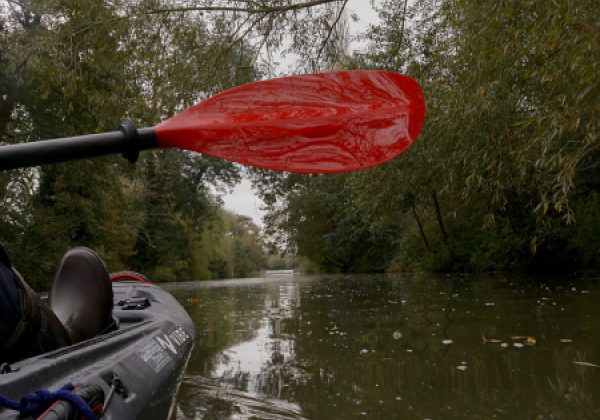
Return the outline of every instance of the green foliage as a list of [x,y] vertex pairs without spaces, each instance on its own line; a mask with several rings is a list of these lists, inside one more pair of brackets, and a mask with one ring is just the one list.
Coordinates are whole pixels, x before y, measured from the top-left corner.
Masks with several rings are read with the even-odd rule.
[[[272,202],[270,214],[265,218],[268,233],[272,235],[272,245],[286,245],[288,253],[295,253],[308,258],[325,271],[380,271],[387,261],[389,250],[392,245],[385,230],[371,229],[366,222],[364,215],[353,205],[352,175],[340,174],[327,176],[288,176],[287,193],[281,190],[276,194],[286,194],[283,207],[277,208],[277,200]],[[293,179],[299,180],[303,183],[293,183]]]
[[249,217],[226,213],[229,228],[226,243],[229,248],[228,256],[229,255],[232,274],[233,277],[249,277],[258,273],[265,263],[265,251],[262,236],[258,227],[252,221]]
[[368,49],[346,61],[349,69],[383,69],[409,74],[421,84],[428,104],[424,128],[414,145],[400,157],[382,166],[344,176],[344,194],[330,193],[340,185],[339,177],[322,177],[318,188],[303,181],[286,185],[282,178],[262,181],[273,186],[260,191],[270,200],[272,225],[284,228],[298,249],[314,261],[321,261],[320,250],[344,252],[349,244],[354,253],[364,250],[372,239],[382,240],[390,256],[375,262],[372,268],[453,272],[507,270],[568,270],[578,268],[600,268],[596,243],[600,224],[597,201],[600,175],[598,136],[600,125],[600,74],[598,67],[600,48],[600,11],[595,1],[585,0],[551,2],[443,0],[421,0],[411,2],[383,1],[380,10],[381,24],[370,31]]
[[305,257],[297,255],[284,255],[272,254],[268,255],[265,267],[266,270],[294,270],[295,273],[315,274],[320,272],[319,267],[309,259]]

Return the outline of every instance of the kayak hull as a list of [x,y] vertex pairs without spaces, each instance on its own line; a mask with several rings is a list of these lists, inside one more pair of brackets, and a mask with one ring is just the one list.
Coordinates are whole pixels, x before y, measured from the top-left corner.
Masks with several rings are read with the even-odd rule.
[[[0,394],[15,401],[40,389],[55,391],[67,383],[78,385],[99,385],[107,396],[116,377],[120,380],[122,392],[116,393],[107,405],[105,416],[106,420],[164,420],[168,417],[173,406],[179,385],[194,343],[195,330],[189,315],[171,295],[155,285],[127,281],[113,283],[114,301],[113,315],[120,323],[119,329],[86,341],[16,363],[10,366],[9,372],[0,375]],[[19,412],[0,408],[0,420],[16,420]]]

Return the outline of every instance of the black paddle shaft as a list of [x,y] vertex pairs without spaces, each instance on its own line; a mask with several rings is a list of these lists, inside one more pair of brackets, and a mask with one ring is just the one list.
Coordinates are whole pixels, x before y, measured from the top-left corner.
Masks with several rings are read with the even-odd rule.
[[157,149],[157,138],[154,128],[137,129],[131,119],[123,119],[118,131],[74,137],[11,145],[0,146],[0,170],[6,170],[79,160],[117,154],[121,154],[131,162],[135,163],[141,150]]

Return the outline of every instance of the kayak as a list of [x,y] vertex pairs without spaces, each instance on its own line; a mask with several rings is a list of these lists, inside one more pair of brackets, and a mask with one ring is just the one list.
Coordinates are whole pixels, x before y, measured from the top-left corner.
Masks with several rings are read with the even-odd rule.
[[[104,418],[112,420],[165,420],[170,416],[181,380],[191,353],[195,336],[195,328],[188,314],[172,296],[161,288],[135,276],[124,275],[119,278],[113,277],[113,316],[118,324],[118,329],[76,344],[8,365],[2,365],[0,373],[0,396],[18,402],[22,397],[32,394],[41,389],[53,392],[70,383],[77,389],[96,390]],[[54,409],[51,415],[41,415],[45,419],[74,418],[71,402],[64,402],[65,410]],[[4,407],[0,409],[0,420],[16,420],[19,415],[18,411]]]

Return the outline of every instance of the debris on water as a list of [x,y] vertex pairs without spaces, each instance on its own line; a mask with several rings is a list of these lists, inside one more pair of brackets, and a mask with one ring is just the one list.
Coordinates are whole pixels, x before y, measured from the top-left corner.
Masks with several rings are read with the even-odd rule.
[[[537,342],[535,338],[536,337],[528,336],[512,336],[511,339],[514,340],[525,340],[524,343],[530,346],[535,346]],[[514,343],[515,347],[522,347],[523,345],[519,343]]]
[[485,306],[495,306],[495,303],[494,303],[488,302],[490,303],[486,303]]
[[463,370],[463,371],[467,369],[467,366],[463,366],[465,365],[461,366],[458,366],[457,369],[459,370]]
[[496,339],[488,339],[482,334],[483,341],[484,345],[486,342],[497,343],[502,343],[502,340]]
[[524,346],[524,344],[520,343],[513,343],[513,346],[519,348],[525,347]]
[[453,343],[453,340],[449,339],[446,339],[441,342],[445,345],[448,345]]
[[397,331],[393,333],[392,337],[397,340],[398,339],[402,338],[403,334],[398,331]]
[[502,342],[501,347],[507,347],[510,345],[507,343],[503,343]]
[[572,343],[572,339],[560,339],[561,342],[566,343]]
[[368,350],[366,349],[364,349],[360,351],[360,354],[364,354],[368,353]]

